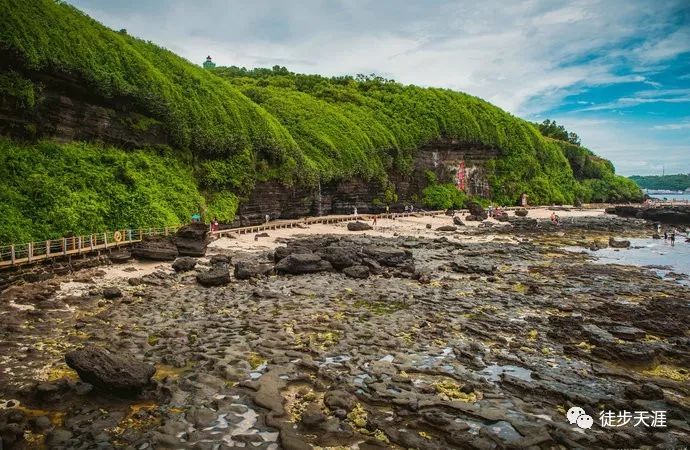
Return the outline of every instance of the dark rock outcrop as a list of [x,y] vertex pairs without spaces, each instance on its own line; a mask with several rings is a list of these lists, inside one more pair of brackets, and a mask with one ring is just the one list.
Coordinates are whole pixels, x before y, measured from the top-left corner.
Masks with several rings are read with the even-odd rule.
[[501,212],[495,212],[493,216],[493,218],[500,222],[508,222],[509,218],[508,213],[504,211],[499,211]]
[[107,287],[103,289],[103,296],[107,299],[112,299],[117,298],[122,296],[122,293],[120,289],[116,287]]
[[469,211],[470,215],[477,218],[476,220],[486,220],[488,217],[488,215],[484,208],[478,203],[473,201],[467,202],[467,208]]
[[234,267],[234,276],[238,279],[243,280],[269,275],[273,272],[274,268],[272,264],[268,263],[259,263],[244,261],[238,261]]
[[333,268],[330,262],[323,259],[320,255],[313,253],[293,253],[282,259],[276,264],[275,268],[276,272],[284,274],[300,274],[313,273],[332,270]]
[[173,262],[172,267],[176,272],[184,272],[189,271],[194,269],[197,264],[197,260],[192,257],[179,257]]
[[136,244],[132,247],[131,252],[134,257],[141,259],[145,259],[159,261],[172,261],[176,259],[178,255],[178,249],[170,237],[145,237],[143,241]]
[[457,226],[465,226],[465,224],[460,217],[456,216],[454,216],[453,219],[453,224]]
[[119,249],[121,250],[116,250],[110,253],[109,258],[111,262],[115,264],[119,264],[127,262],[132,259],[132,255],[130,251],[123,249]]
[[449,264],[452,270],[459,273],[472,274],[485,274],[489,275],[494,273],[496,269],[495,265],[487,261],[476,258],[459,258]]
[[635,218],[672,225],[690,225],[690,206],[685,205],[681,205],[654,207],[627,205],[621,205],[605,209],[607,213],[617,215],[621,217]]
[[197,257],[204,256],[209,242],[208,237],[209,230],[207,225],[203,223],[191,223],[179,229],[175,235],[174,242],[177,247],[178,251],[181,256],[192,256]]
[[222,286],[226,285],[230,283],[231,279],[229,271],[226,267],[215,267],[210,270],[204,271],[197,274],[197,280],[200,285],[207,287],[211,287]]
[[457,230],[457,227],[453,225],[444,225],[446,226],[441,226],[436,228],[436,231],[448,232],[452,232]]
[[83,349],[71,351],[65,355],[66,364],[77,372],[82,380],[102,389],[119,393],[136,393],[149,384],[151,378],[157,369],[152,365],[138,361],[133,355],[121,354],[114,354],[100,347],[89,346]]
[[373,229],[372,226],[364,222],[360,221],[357,221],[353,222],[349,222],[347,225],[347,229],[350,231],[364,231]]
[[515,216],[520,217],[526,217],[530,211],[524,208],[523,209],[519,209],[515,211]]
[[631,246],[631,242],[628,240],[616,240],[614,237],[610,237],[608,243],[611,248],[628,248]]

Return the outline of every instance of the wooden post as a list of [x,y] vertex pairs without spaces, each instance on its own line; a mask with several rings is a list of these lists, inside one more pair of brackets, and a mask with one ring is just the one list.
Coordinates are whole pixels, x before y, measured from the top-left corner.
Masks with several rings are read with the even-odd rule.
[[169,232],[168,234],[168,229],[167,225],[164,229],[164,232],[165,236],[168,236]]
[[30,243],[28,245],[27,243],[28,261],[29,262],[33,261],[32,260],[33,254],[33,245],[34,244]]
[[63,255],[66,255],[67,253],[67,238],[63,238]]
[[46,257],[47,259],[50,255],[50,242],[48,239],[46,242]]
[[143,240],[143,233],[142,229],[139,229],[139,239],[140,241]]
[[12,245],[10,247],[10,252],[11,264],[14,265],[15,263],[16,256],[15,251],[15,247],[16,246]]
[[107,232],[105,232],[103,233],[104,239],[104,243],[106,250],[108,246],[107,237]]
[[93,235],[90,235],[89,237],[89,241],[90,249],[93,250],[93,244],[94,246],[93,239]]
[[80,254],[82,250],[82,238],[80,235],[78,238],[78,248]]

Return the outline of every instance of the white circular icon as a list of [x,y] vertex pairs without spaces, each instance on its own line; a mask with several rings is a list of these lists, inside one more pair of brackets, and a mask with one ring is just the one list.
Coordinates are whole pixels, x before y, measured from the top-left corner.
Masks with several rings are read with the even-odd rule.
[[578,427],[582,429],[590,429],[593,424],[593,418],[585,413],[584,409],[580,407],[574,406],[569,409],[566,414],[568,421],[572,424],[577,424]]
[[590,416],[586,414],[581,414],[577,419],[577,426],[583,429],[589,429],[592,427],[593,423],[593,418]]
[[584,409],[580,407],[575,406],[573,407],[572,407],[568,410],[566,415],[568,420],[570,424],[575,424],[577,420],[578,416],[585,415],[585,413]]

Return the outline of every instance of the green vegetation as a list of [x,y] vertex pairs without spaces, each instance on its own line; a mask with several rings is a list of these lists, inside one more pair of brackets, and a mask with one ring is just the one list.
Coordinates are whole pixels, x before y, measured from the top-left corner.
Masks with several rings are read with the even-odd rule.
[[558,125],[556,121],[546,119],[540,124],[534,124],[543,136],[571,143],[578,146],[581,144],[579,136],[575,132],[570,132],[562,125]]
[[640,187],[644,189],[659,190],[664,190],[683,191],[690,188],[690,174],[678,174],[674,175],[654,176],[638,176],[640,175],[631,176],[630,179],[636,183]]
[[464,207],[468,196],[462,191],[458,190],[456,186],[450,183],[439,184],[435,173],[427,170],[426,174],[428,186],[422,191],[422,203],[429,208],[438,209],[447,209],[452,208],[459,209]]
[[[253,159],[270,158],[271,162],[297,168],[300,154],[289,133],[269,114],[224,81],[167,50],[145,41],[108,29],[70,5],[54,0],[0,0],[3,16],[0,31],[0,50],[9,50],[18,56],[24,69],[63,73],[80,79],[97,93],[107,98],[126,97],[134,108],[138,108],[164,123],[175,147],[189,150],[201,157],[243,158],[247,152],[252,153]],[[250,165],[245,171],[254,171]]]
[[[88,234],[101,231],[140,226],[165,226],[186,223],[191,215],[204,205],[204,200],[199,193],[190,169],[182,164],[165,149],[127,152],[115,148],[83,143],[57,144],[49,141],[30,145],[20,145],[0,137],[0,242],[26,242],[36,239],[57,238],[69,232],[77,234]],[[232,207],[221,202],[216,205],[218,216],[231,213],[224,209]]]
[[637,185],[631,180],[622,176],[615,175],[615,168],[611,162],[595,155],[586,148],[561,141],[557,141],[568,161],[578,182],[575,186],[575,197],[583,202],[623,202],[632,201],[639,202],[643,200],[643,194]]
[[[614,175],[613,165],[573,143],[570,132],[565,140],[555,122],[542,130],[476,97],[445,89],[406,86],[377,76],[333,77],[295,74],[282,67],[249,70],[235,67],[221,67],[205,70],[156,45],[107,28],[61,0],[0,0],[3,16],[0,31],[0,52],[13,57],[13,71],[0,72],[0,93],[25,111],[40,103],[41,86],[27,78],[40,71],[73,78],[104,99],[127,100],[129,110],[138,112],[130,126],[140,131],[161,123],[167,132],[174,151],[159,153],[148,150],[126,152],[84,144],[55,145],[45,142],[29,146],[2,141],[3,161],[14,164],[2,181],[4,216],[0,225],[0,242],[48,238],[68,232],[88,232],[118,226],[172,224],[185,219],[192,210],[208,204],[207,215],[226,222],[233,218],[241,198],[249,194],[258,181],[273,180],[308,186],[353,177],[376,181],[384,188],[377,202],[388,205],[397,201],[398,194],[387,176],[392,172],[411,175],[416,149],[441,138],[451,138],[467,144],[497,149],[499,155],[487,164],[494,202],[513,205],[524,191],[533,203],[571,203],[575,201],[638,199],[640,191]],[[431,207],[462,204],[464,196],[444,181],[431,183],[422,194],[424,203]],[[64,196],[76,201],[51,207],[46,199]],[[137,176],[124,180],[113,168],[125,167]],[[111,187],[116,193],[117,201],[109,197]],[[49,153],[55,164],[47,164]],[[33,177],[41,182],[27,183]]]

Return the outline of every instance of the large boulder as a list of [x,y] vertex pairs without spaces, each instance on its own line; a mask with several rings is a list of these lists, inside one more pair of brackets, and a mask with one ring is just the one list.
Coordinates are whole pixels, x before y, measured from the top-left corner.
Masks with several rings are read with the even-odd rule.
[[515,215],[518,217],[525,217],[527,216],[529,212],[527,209],[523,208],[515,211]]
[[205,256],[206,250],[209,243],[208,235],[209,229],[207,225],[203,223],[197,222],[186,225],[178,230],[174,238],[174,242],[177,247],[178,251],[181,256],[189,256],[198,257]]
[[284,274],[300,274],[313,273],[325,271],[329,271],[333,269],[331,263],[323,259],[320,255],[313,253],[292,253],[279,261],[275,267],[276,272]]
[[210,270],[201,272],[202,273],[197,274],[197,280],[200,285],[207,287],[213,287],[226,285],[230,283],[231,279],[229,271],[226,267],[215,267]]
[[134,355],[121,353],[114,354],[100,347],[90,346],[83,349],[71,351],[65,355],[66,364],[76,371],[82,380],[102,389],[118,393],[136,393],[149,384],[151,378],[157,370],[154,366],[137,360]]
[[414,262],[410,251],[397,248],[378,246],[371,245],[364,249],[364,253],[369,257],[381,265],[389,267],[405,268],[414,271]]
[[196,259],[192,257],[180,257],[173,262],[172,267],[176,272],[185,272],[194,269],[197,263]]
[[365,222],[360,221],[357,221],[353,222],[349,222],[347,225],[347,229],[350,231],[360,231],[373,230],[372,226]]
[[140,242],[134,245],[131,250],[131,253],[135,258],[159,261],[172,261],[176,259],[178,255],[178,249],[170,237],[151,236],[153,237],[146,237]]
[[354,248],[333,246],[329,246],[318,252],[319,255],[325,260],[331,263],[332,266],[337,270],[342,270],[346,268],[360,263],[361,259]]
[[234,267],[234,276],[238,279],[243,280],[269,275],[273,272],[274,268],[272,264],[268,263],[259,263],[244,261],[238,261]]
[[457,226],[465,226],[465,224],[459,216],[454,216],[453,219],[453,224]]

